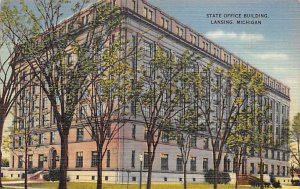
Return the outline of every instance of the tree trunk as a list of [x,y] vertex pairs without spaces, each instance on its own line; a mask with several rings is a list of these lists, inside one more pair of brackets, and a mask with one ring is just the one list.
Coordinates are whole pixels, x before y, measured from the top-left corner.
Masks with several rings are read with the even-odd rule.
[[260,189],[263,189],[264,188],[263,173],[264,169],[264,165],[262,157],[262,150],[260,150],[261,154],[260,152]]
[[26,140],[25,143],[26,141],[25,148],[25,158],[24,156],[25,160],[25,164],[24,167],[25,165],[24,174],[25,177],[24,180],[25,178],[24,183],[24,189],[27,189],[28,187],[28,180],[27,176],[28,168],[28,145]]
[[2,182],[2,176],[1,178],[2,172],[2,143],[3,135],[4,119],[4,114],[3,116],[1,112],[0,114],[0,188],[1,188],[3,187]]
[[213,188],[216,189],[217,189],[218,183],[218,169],[216,165],[216,163],[214,163],[214,184]]
[[101,147],[99,151],[98,149],[98,155],[99,161],[97,165],[97,189],[102,189],[103,184],[102,181],[102,168],[103,170],[102,163],[103,159],[102,154],[102,149]]
[[[147,173],[148,171],[147,180],[147,189],[151,189],[151,185],[152,175],[152,163],[154,162],[150,163],[150,166],[148,163],[148,170]],[[149,158],[150,160],[150,157]]]
[[68,135],[69,134],[65,133],[61,136],[61,151],[60,168],[60,176],[59,185],[59,189],[67,189],[67,178],[68,160]]
[[186,179],[187,172],[186,168],[187,162],[185,162],[184,165],[183,169],[184,183],[184,189],[187,189],[187,177]]

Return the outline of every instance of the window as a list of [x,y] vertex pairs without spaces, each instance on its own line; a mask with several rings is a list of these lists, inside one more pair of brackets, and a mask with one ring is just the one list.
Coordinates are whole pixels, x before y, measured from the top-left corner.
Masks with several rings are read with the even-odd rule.
[[191,159],[191,163],[190,161],[191,165],[190,167],[191,171],[196,171],[196,157],[192,157]]
[[44,160],[44,155],[43,154],[39,154],[38,164],[38,168],[43,168]]
[[196,147],[197,145],[197,137],[194,135],[192,135],[191,138],[191,147]]
[[264,164],[264,174],[268,174],[268,164]]
[[98,165],[99,161],[98,153],[96,151],[92,151],[92,156],[91,167],[96,167]]
[[83,141],[84,137],[84,133],[83,128],[77,128],[77,132],[76,139],[77,143],[79,141]]
[[274,174],[274,165],[271,165],[271,174]]
[[19,147],[23,146],[24,140],[23,141],[24,138],[23,137],[19,137]]
[[203,172],[207,172],[208,170],[208,158],[204,158],[203,161]]
[[150,159],[150,154],[148,152],[144,152],[144,169],[148,169],[149,165],[148,159],[149,160],[150,160],[149,157]]
[[162,154],[161,157],[161,170],[168,170],[168,154]]
[[133,124],[132,129],[132,139],[136,139],[136,126],[137,125]]
[[254,174],[255,170],[255,168],[254,163],[250,163],[250,168],[251,166],[250,173],[250,174]]
[[55,142],[55,132],[50,132],[50,144],[54,144]]
[[148,130],[147,126],[145,126],[144,137],[145,140],[147,140],[148,136]]
[[15,166],[15,156],[12,156],[12,168],[16,167]]
[[282,166],[282,176],[285,176],[286,167],[284,166]]
[[149,56],[147,57],[152,57],[153,55],[153,46],[150,42],[144,41],[144,55]]
[[111,157],[110,150],[106,150],[108,151],[105,153],[107,153],[106,166],[108,169],[110,167],[110,163]]
[[44,134],[42,133],[43,134],[39,134],[39,145],[43,145],[44,143]]
[[163,132],[162,135],[162,143],[169,143],[169,134],[167,132]]
[[279,177],[280,173],[280,167],[281,166],[277,165],[277,174]]
[[278,150],[277,155],[277,160],[280,160],[280,152]]
[[18,156],[18,168],[23,168],[23,156]]
[[134,168],[135,166],[135,152],[133,149],[131,159],[131,167]]
[[183,160],[181,155],[179,156],[177,156],[176,163],[176,171],[183,171]]
[[81,119],[85,118],[86,114],[87,114],[87,110],[86,106],[81,106],[80,109],[79,116]]
[[33,168],[33,155],[28,155],[28,168],[30,168],[28,169]]
[[47,97],[44,97],[43,100],[42,104],[42,108],[45,109],[48,107],[48,101]]
[[136,1],[134,0],[132,0],[132,8],[135,12],[136,8]]
[[272,159],[276,158],[275,157],[275,151],[273,149],[271,152]]
[[83,167],[83,152],[82,151],[80,152],[76,152],[76,168],[80,168]]
[[209,138],[205,138],[204,141],[204,149],[208,149],[209,147]]
[[28,142],[29,146],[33,145],[33,142],[32,135],[28,135]]
[[265,152],[265,158],[268,158],[268,149],[266,149]]

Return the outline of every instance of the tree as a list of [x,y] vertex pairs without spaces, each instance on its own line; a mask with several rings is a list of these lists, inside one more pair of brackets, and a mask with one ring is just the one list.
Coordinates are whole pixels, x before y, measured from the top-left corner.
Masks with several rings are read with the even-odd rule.
[[110,48],[106,49],[102,56],[100,67],[97,71],[97,78],[92,79],[93,83],[91,85],[90,89],[86,92],[85,96],[80,103],[80,107],[83,112],[78,118],[84,126],[94,141],[97,147],[97,160],[96,164],[97,168],[97,189],[102,189],[102,169],[103,171],[102,163],[105,155],[111,142],[118,136],[120,130],[127,122],[130,118],[128,114],[126,106],[132,97],[131,92],[131,70],[130,65],[125,61],[119,61],[119,52],[125,51],[123,50],[120,44],[120,40],[116,40],[111,46]]
[[300,113],[297,113],[293,118],[292,128],[291,133],[291,153],[293,158],[295,159],[297,166],[300,166]]
[[[140,67],[140,71],[137,78],[134,82],[135,103],[141,113],[141,117],[145,126],[145,138],[147,146],[147,151],[144,155],[144,167],[148,167],[147,185],[147,189],[151,189],[152,168],[157,147],[161,138],[163,132],[171,130],[174,117],[178,115],[182,110],[182,106],[184,99],[186,99],[187,92],[183,90],[181,86],[188,77],[185,71],[189,71],[189,68],[194,68],[191,55],[187,52],[183,54],[180,58],[176,59],[174,55],[170,55],[170,52],[164,50],[158,47],[154,54],[154,58]],[[154,53],[146,50],[144,50],[148,55],[152,55]]]
[[195,171],[192,165],[195,166],[195,160],[190,158],[190,152],[193,147],[196,147],[197,136],[199,135],[199,129],[197,112],[195,108],[191,108],[187,109],[183,109],[183,113],[181,117],[179,117],[178,123],[175,119],[176,127],[174,131],[173,130],[175,136],[177,137],[177,144],[179,148],[180,152],[181,163],[183,166],[183,179],[184,187],[182,188],[186,189],[187,187],[187,164],[190,159],[191,162],[191,171]]
[[238,187],[238,178],[241,166],[245,157],[247,157],[250,150],[250,146],[252,141],[250,137],[252,129],[249,127],[247,116],[241,114],[237,120],[238,124],[235,127],[232,133],[229,137],[226,145],[227,149],[226,149],[228,153],[232,153],[234,157],[234,162],[233,160],[234,166],[234,170],[233,170],[236,176],[235,188],[237,189]]
[[248,70],[242,65],[233,65],[227,71],[211,63],[202,65],[202,92],[198,104],[200,104],[199,109],[207,135],[209,136],[212,149],[213,157],[214,179],[214,189],[217,189],[218,180],[217,176],[219,171],[219,168],[227,141],[237,123],[238,117],[242,112],[242,108],[247,100],[245,91],[249,88],[252,83],[252,79],[248,73]]
[[259,167],[260,181],[260,189],[264,188],[263,174],[264,174],[264,154],[266,150],[271,144],[272,128],[270,116],[270,103],[268,99],[263,97],[266,95],[266,87],[261,75],[255,71],[253,75],[249,96],[249,110],[247,115],[249,120],[250,128],[252,128],[251,135],[252,144],[251,148],[252,154],[256,152],[260,161]]
[[[97,64],[104,48],[109,42],[113,41],[115,37],[114,33],[120,31],[119,25],[123,19],[120,9],[102,1],[87,8],[83,11],[82,8],[86,6],[89,1],[85,0],[79,1],[51,0],[52,1],[36,0],[29,7],[24,1],[20,1],[20,6],[14,6],[10,5],[8,0],[3,2],[1,20],[5,26],[6,36],[14,41],[14,47],[18,49],[21,53],[20,58],[30,67],[30,71],[39,83],[44,95],[49,99],[52,111],[57,122],[57,127],[61,141],[60,176],[59,189],[65,189],[67,180],[68,150],[68,138],[69,132],[74,116],[74,112],[82,98],[84,93],[91,84],[90,76],[93,71],[97,69]],[[64,6],[72,7],[74,15],[70,18],[61,23],[60,22],[66,15],[61,11]],[[23,20],[28,21],[23,24]]]
[[[6,38],[4,31],[0,31],[0,51],[2,51],[2,54],[0,54],[0,173],[1,175],[2,159],[2,150],[3,132],[5,120],[9,114],[12,109],[14,103],[24,88],[28,85],[28,81],[22,81],[19,79],[25,68],[17,68],[17,60],[19,52],[14,49],[10,40]],[[2,185],[1,176],[0,179],[0,187],[4,187]],[[0,24],[0,28],[4,27]],[[22,87],[19,86],[22,82]]]

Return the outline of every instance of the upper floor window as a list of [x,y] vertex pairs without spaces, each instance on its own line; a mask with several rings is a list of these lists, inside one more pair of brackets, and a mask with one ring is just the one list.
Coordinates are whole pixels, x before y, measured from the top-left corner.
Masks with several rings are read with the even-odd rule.
[[77,128],[76,141],[83,141],[84,135],[84,133],[83,128]]
[[147,41],[144,41],[144,55],[149,56],[147,57],[152,57],[153,55],[153,44]]
[[162,25],[163,28],[168,29],[169,29],[169,20],[165,19],[167,18],[161,17]]
[[161,170],[168,170],[168,154],[162,154],[161,157]]

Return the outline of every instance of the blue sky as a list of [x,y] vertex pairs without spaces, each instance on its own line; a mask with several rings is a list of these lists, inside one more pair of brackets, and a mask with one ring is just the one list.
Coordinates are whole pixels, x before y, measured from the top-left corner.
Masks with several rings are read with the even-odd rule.
[[[208,37],[218,44],[224,47],[252,65],[283,83],[287,85],[291,88],[291,118],[295,113],[300,112],[300,21],[300,0],[205,0],[147,0],[154,5],[159,7],[163,10],[182,22]],[[229,14],[268,14],[268,18],[264,18],[261,25],[242,25],[234,24],[232,25],[210,24],[213,19],[207,18],[207,14],[214,14],[212,13]]]
[[[291,118],[296,112],[300,112],[300,19],[300,0],[183,0],[147,0],[152,4],[159,7],[163,10],[187,25],[211,39],[218,44],[224,47],[249,63],[254,66],[285,84],[291,88]],[[238,14],[268,14],[268,18],[262,20],[262,25],[223,25],[211,24],[212,19],[208,19],[206,15],[214,13],[227,14],[233,13]],[[32,0],[26,0],[27,3],[32,3]]]

